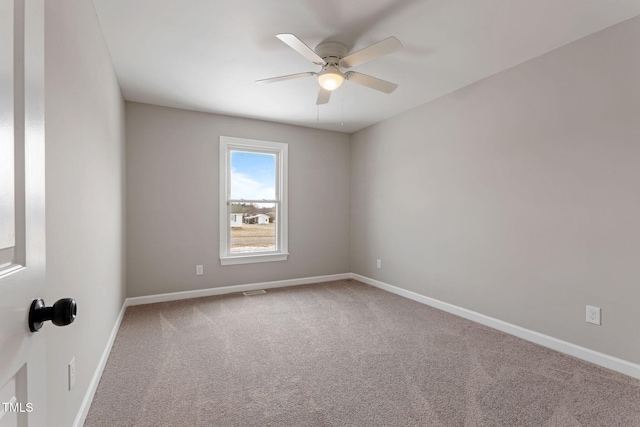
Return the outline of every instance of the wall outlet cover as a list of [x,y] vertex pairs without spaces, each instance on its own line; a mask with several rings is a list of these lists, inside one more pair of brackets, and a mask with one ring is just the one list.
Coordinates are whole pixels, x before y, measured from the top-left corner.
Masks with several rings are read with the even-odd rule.
[[601,311],[600,307],[586,306],[586,322],[598,325],[601,325]]

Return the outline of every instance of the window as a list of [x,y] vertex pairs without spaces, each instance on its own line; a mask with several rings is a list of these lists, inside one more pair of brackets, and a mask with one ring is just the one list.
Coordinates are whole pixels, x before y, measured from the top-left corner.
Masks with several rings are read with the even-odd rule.
[[285,261],[288,255],[287,229],[287,144],[283,143],[244,139],[220,136],[220,259],[222,265],[277,261]]

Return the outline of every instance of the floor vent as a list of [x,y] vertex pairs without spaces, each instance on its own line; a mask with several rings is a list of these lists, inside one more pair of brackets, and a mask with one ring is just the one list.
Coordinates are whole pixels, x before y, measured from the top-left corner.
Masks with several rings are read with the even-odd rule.
[[243,295],[248,296],[258,295],[260,294],[264,294],[267,292],[264,290],[251,290],[253,291],[249,291],[243,292]]

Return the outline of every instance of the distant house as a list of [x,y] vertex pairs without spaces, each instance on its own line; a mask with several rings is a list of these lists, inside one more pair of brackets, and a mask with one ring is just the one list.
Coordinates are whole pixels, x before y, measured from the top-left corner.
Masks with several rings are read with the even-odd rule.
[[232,212],[231,217],[231,228],[242,228],[243,224],[243,215],[238,213],[234,214]]
[[255,214],[257,215],[245,217],[245,222],[249,224],[267,224],[271,221],[269,221],[269,216],[265,214]]

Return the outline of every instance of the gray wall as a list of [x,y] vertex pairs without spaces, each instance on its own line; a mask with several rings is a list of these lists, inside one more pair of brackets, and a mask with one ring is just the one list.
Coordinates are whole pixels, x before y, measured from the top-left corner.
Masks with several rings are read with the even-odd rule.
[[[350,271],[349,253],[350,201],[350,135],[260,121],[126,102],[127,214],[127,271],[128,293],[130,297],[251,283],[345,273]],[[245,265],[221,266],[219,260],[219,135],[284,142],[289,144],[289,257],[287,261]],[[204,276],[195,276],[195,264],[204,264]]]
[[[78,317],[74,323],[63,329],[47,324],[40,333],[46,333],[47,349],[47,389],[49,426],[71,426],[80,407],[125,297],[124,264],[124,104],[106,46],[91,2],[72,0],[46,1],[45,20],[45,34],[46,192],[46,222],[47,278],[44,298],[48,305],[63,297],[74,297],[78,303]],[[72,391],[67,390],[67,365],[74,355],[76,359],[76,383]]]
[[[635,363],[640,363],[640,340],[638,335],[640,290],[640,199],[639,195],[640,172],[640,18],[634,18],[353,135],[351,159],[352,189],[352,271],[369,277]],[[585,324],[586,304],[602,307],[602,327]],[[376,269],[377,258],[382,260],[382,269]]]

